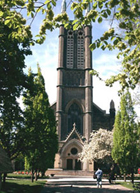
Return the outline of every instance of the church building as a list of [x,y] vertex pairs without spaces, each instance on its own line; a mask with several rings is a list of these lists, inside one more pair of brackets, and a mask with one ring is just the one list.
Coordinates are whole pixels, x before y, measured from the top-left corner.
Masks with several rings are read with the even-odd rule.
[[[115,114],[115,110],[114,103],[112,100],[109,107],[110,113],[108,114],[93,102],[93,93],[94,91],[92,83],[92,75],[90,75],[89,71],[92,70],[92,53],[89,46],[92,42],[92,26],[90,25],[84,26],[80,29],[76,31],[73,31],[73,28],[66,30],[62,24],[59,30],[59,53],[58,57],[57,80],[57,101],[51,106],[54,110],[57,122],[57,128],[59,144],[59,149],[56,155],[55,159],[54,168],[59,168],[63,170],[76,170],[93,171],[94,163],[81,163],[78,159],[78,154],[82,151],[84,139],[89,140],[90,134],[92,130],[97,130],[100,128],[112,130],[114,122]],[[62,5],[62,12],[66,11],[66,0],[63,0]]]

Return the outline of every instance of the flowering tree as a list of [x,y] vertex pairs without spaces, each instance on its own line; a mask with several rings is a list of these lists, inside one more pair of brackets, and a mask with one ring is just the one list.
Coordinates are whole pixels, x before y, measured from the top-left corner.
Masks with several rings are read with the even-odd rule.
[[85,141],[82,152],[79,155],[81,161],[84,162],[88,160],[89,161],[96,161],[102,159],[104,159],[111,156],[111,152],[113,143],[113,131],[110,131],[103,129],[100,128],[98,131],[93,131],[91,132],[89,142]]

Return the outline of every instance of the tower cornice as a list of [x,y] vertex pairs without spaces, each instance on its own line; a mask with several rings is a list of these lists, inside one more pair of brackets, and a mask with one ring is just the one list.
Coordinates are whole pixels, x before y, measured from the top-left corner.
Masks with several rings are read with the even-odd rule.
[[57,37],[64,37],[66,35],[63,34],[61,34]]
[[65,87],[61,84],[60,84],[55,87],[58,87],[62,88]]
[[87,88],[91,88],[92,90],[93,86],[91,85],[86,85],[83,87]]
[[63,67],[59,67],[58,66],[57,71],[59,70],[63,70],[65,68]]
[[92,68],[91,67],[87,67],[83,70],[87,71],[88,70],[92,70]]

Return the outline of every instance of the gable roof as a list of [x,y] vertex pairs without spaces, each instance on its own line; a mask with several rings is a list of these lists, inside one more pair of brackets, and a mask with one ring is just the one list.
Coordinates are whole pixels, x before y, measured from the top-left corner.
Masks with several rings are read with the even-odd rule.
[[11,162],[5,151],[0,144],[0,173],[8,173],[13,172],[13,170]]
[[93,102],[92,104],[94,108],[95,108],[100,112],[103,114],[106,114],[106,111],[101,109],[100,107]]
[[66,142],[72,139],[77,139],[82,143],[83,143],[82,138],[82,137],[76,129],[76,125],[74,122],[73,127],[73,129],[71,131],[68,135],[64,142]]

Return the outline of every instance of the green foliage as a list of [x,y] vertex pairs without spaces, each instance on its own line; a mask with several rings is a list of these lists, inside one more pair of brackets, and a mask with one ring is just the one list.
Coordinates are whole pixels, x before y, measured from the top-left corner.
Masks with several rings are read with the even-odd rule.
[[129,91],[127,91],[121,98],[120,106],[120,110],[117,113],[115,120],[114,130],[113,139],[113,143],[112,156],[115,162],[118,163],[122,173],[127,174],[132,174],[132,182],[134,177],[133,175],[135,170],[136,170],[138,162],[138,146],[137,142],[138,136],[138,128],[136,123],[135,122],[136,115],[134,110],[132,100]]
[[[34,132],[34,125],[38,126],[38,121],[43,115],[42,111],[46,110],[44,106],[49,105],[48,101],[43,102],[44,98],[48,96],[43,91],[38,94],[34,91],[38,89],[38,79],[34,80],[34,75],[30,72],[28,79],[28,83],[25,75],[22,70],[25,66],[24,60],[27,55],[31,54],[30,45],[34,45],[35,42],[41,44],[43,43],[46,37],[46,30],[53,30],[62,24],[68,28],[70,24],[69,18],[66,12],[60,13],[57,15],[54,14],[53,9],[59,2],[52,0],[45,0],[41,1],[35,0],[30,0],[26,1],[22,0],[1,0],[0,3],[0,60],[0,75],[1,73],[0,82],[0,90],[1,94],[0,99],[0,112],[3,113],[2,119],[5,119],[3,128],[1,130],[1,136],[7,136],[8,139],[3,137],[3,141],[6,141],[4,146],[8,149],[10,146],[5,146],[8,140],[13,149],[14,145],[19,146],[18,142],[16,142],[17,138],[21,140],[22,132],[23,125],[22,122],[22,115],[15,98],[19,97],[21,92],[24,87],[28,86],[28,90],[26,96],[28,100],[24,101],[27,107],[26,116],[31,117],[27,126]],[[119,81],[123,90],[127,87],[135,88],[140,78],[140,43],[139,19],[140,11],[138,1],[133,0],[129,1],[125,0],[121,1],[115,0],[95,0],[91,9],[84,16],[84,12],[92,1],[90,0],[77,1],[73,0],[71,4],[71,8],[76,18],[73,22],[74,31],[84,25],[89,25],[93,22],[97,22],[102,24],[103,21],[107,19],[111,19],[112,23],[111,27],[96,40],[93,43],[90,47],[92,51],[95,49],[100,48],[103,50],[107,49],[111,50],[118,49],[119,53],[117,57],[122,59],[122,71],[115,76],[111,76],[106,82],[106,85],[112,86],[114,82]],[[36,37],[37,38],[34,42],[32,35],[30,26],[39,12],[41,12],[44,16],[40,30]],[[26,19],[21,14],[22,9],[27,11],[27,18],[31,17],[31,21],[30,25],[26,25]],[[21,134],[17,137],[17,132],[14,136],[14,127],[17,127],[16,132],[21,130]],[[90,73],[99,77],[101,76],[94,70]],[[117,19],[119,25],[116,27],[112,22]],[[41,121],[42,125],[47,123],[45,121]],[[14,159],[13,153],[8,152]],[[13,114],[13,108],[17,112]],[[39,111],[39,116],[37,116],[37,111]],[[47,132],[50,127],[46,128]],[[11,141],[15,137],[15,141]],[[45,105],[40,106],[41,103]]]
[[[23,193],[27,192],[30,193],[36,193],[41,192],[42,189],[45,183],[45,181],[39,181],[32,183],[29,179],[27,180],[19,179],[13,180],[13,179],[11,180],[6,180],[5,187],[2,188],[2,193],[12,192],[16,193],[20,193],[18,192]],[[0,192],[1,193],[1,190]]]
[[[29,45],[29,41],[31,41],[32,36],[31,34],[30,27],[25,25],[26,23],[26,19],[20,14],[21,13],[15,10],[16,9],[10,9],[15,7],[13,6],[22,6],[19,4],[23,4],[24,6],[24,1],[8,1],[2,0],[0,3],[0,10],[1,20],[0,18],[1,26],[1,30],[4,30],[5,30],[4,27],[7,29],[9,28],[9,34],[8,39],[17,40],[19,44],[20,43],[25,43]],[[1,36],[1,37],[5,34],[1,32]]]
[[7,153],[10,159],[13,160],[24,150],[24,127],[23,125],[24,121],[21,110],[18,103],[15,101],[14,97],[13,97],[8,96],[3,99],[3,105],[1,113],[3,124],[4,125],[0,126],[0,142]]
[[133,101],[134,99],[134,104],[139,106],[140,104],[140,81],[139,81],[136,91],[134,94],[134,98]]
[[4,18],[0,19],[0,43],[1,41],[0,48],[0,74],[1,74],[0,81],[0,90],[1,94],[0,98],[0,102],[2,102],[3,98],[6,97],[10,96],[15,95],[15,97],[19,97],[20,96],[20,92],[23,88],[25,85],[26,80],[26,76],[23,71],[23,68],[25,68],[25,64],[24,62],[25,56],[31,54],[30,47],[30,38],[28,37],[23,38],[23,35],[21,39],[19,39],[17,34],[19,29],[13,27],[13,26],[8,27],[10,26],[5,25]]
[[10,8],[13,6],[23,4],[23,1],[6,1],[2,0],[0,3],[0,62],[0,94],[1,92],[0,99],[0,116],[2,120],[3,124],[0,128],[0,142],[6,151],[9,156],[11,160],[15,159],[24,148],[24,128],[23,124],[24,120],[20,107],[16,99],[21,96],[20,95],[23,89],[26,85],[26,76],[23,70],[25,66],[24,60],[27,55],[31,54],[30,47],[30,43],[32,39],[29,27],[25,25],[26,21],[21,14]]
[[31,69],[29,69],[29,89],[27,89],[24,93],[24,97],[25,113],[24,111],[25,119],[25,127],[26,127],[25,131],[27,135],[26,140],[25,138],[26,144],[26,150],[25,154],[26,156],[27,162],[33,170],[38,170],[43,172],[49,167],[53,167],[54,158],[55,154],[57,151],[58,144],[56,130],[56,123],[54,114],[50,106],[47,93],[45,91],[45,86],[44,79],[41,73],[41,71],[38,64],[38,71],[37,75],[34,75],[31,71]]
[[25,171],[30,171],[31,169],[29,161],[28,163],[28,159],[25,155],[24,166]]
[[[91,24],[91,22],[97,22],[102,24],[103,21],[107,19],[111,22],[110,28],[105,32],[96,40],[95,40],[91,46],[92,50],[99,48],[103,50],[107,49],[111,50],[116,49],[119,51],[117,58],[121,57],[122,61],[122,71],[112,78],[112,77],[106,80],[106,85],[111,87],[114,82],[119,81],[121,85],[123,91],[126,87],[130,87],[134,89],[140,78],[140,65],[139,67],[140,59],[139,45],[140,39],[139,25],[140,6],[139,2],[135,0],[128,1],[126,0],[122,1],[114,0],[95,0],[89,11],[84,14],[84,11],[87,10],[89,5],[93,1],[89,0],[85,0],[79,1],[73,0],[75,1],[70,2],[71,9],[76,19],[74,20],[73,25],[73,29],[76,30],[82,26]],[[44,16],[40,29],[39,34],[37,34],[35,42],[41,44],[43,43],[46,37],[46,29],[51,31],[59,27],[62,23],[67,28],[69,27],[70,21],[67,13],[65,12],[55,15],[53,9],[55,7],[61,3],[54,0],[44,0],[40,2],[39,0],[31,0],[27,1],[21,0],[22,1],[16,0],[8,1],[2,0],[0,3],[0,15],[2,18],[2,20],[7,27],[15,29],[10,32],[9,36],[21,42],[27,37],[31,38],[32,36],[29,26],[25,26],[26,20],[21,16],[20,11],[26,8],[27,14],[27,18],[31,19],[30,26],[34,20],[35,21],[36,16],[40,11]],[[115,20],[118,22],[118,26],[115,25]],[[34,45],[34,40],[30,42]],[[124,78],[124,74],[126,75]]]

